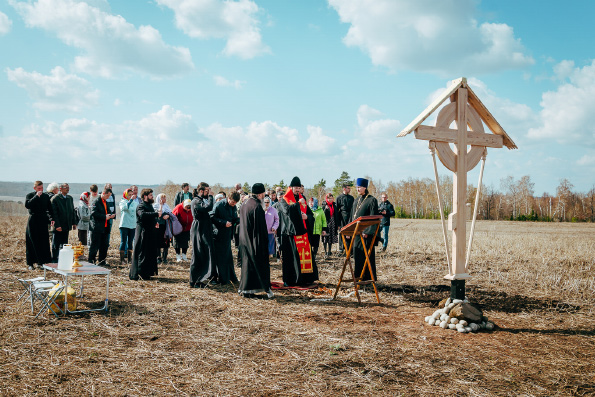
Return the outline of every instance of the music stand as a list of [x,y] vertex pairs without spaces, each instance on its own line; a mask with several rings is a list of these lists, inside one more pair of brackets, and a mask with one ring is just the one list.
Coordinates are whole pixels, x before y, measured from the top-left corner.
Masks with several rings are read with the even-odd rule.
[[[341,274],[333,298],[335,300],[343,280],[343,277],[348,264],[352,275],[352,282],[354,283],[355,295],[361,305],[361,299],[358,291],[359,285],[365,285],[372,284],[375,292],[378,304],[380,302],[376,282],[371,266],[369,256],[380,227],[377,227],[369,247],[366,247],[365,241],[361,235],[364,230],[370,226],[379,225],[382,215],[374,215],[370,216],[361,216],[345,226],[339,231],[342,239],[346,254]],[[360,237],[365,257],[365,262],[361,273],[356,280],[354,269],[351,263],[351,255],[354,242],[358,235]],[[372,280],[361,281],[365,273],[368,268]],[[346,236],[351,236],[349,246],[347,245]]]

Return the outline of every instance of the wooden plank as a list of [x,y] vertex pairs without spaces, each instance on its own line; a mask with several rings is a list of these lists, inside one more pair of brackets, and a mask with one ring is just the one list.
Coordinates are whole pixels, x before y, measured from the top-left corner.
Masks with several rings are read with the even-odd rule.
[[483,124],[477,112],[472,107],[468,105],[467,108],[467,119],[468,125],[471,130],[472,131],[476,133],[484,133],[485,131],[483,127]]
[[467,172],[473,169],[477,164],[481,158],[485,150],[485,147],[481,146],[471,146],[471,149],[468,151],[467,156]]
[[[419,126],[415,131],[415,138],[417,139],[434,141],[439,142],[457,143],[457,130],[441,127]],[[503,145],[503,136],[499,135],[473,132],[471,131],[467,131],[467,145],[479,146],[495,148],[501,148]]]
[[517,149],[516,145],[504,130],[485,106],[471,89],[472,88],[468,88],[468,101],[471,106],[475,109],[483,121],[493,133],[499,135],[503,137],[503,143],[507,148],[512,149]]
[[456,102],[451,102],[453,103],[448,104],[441,109],[437,117],[436,122],[436,126],[449,128],[452,123],[456,118],[457,107]]
[[453,219],[456,225],[452,233],[452,271],[450,273],[455,275],[465,273],[466,237],[466,221],[465,217],[466,207],[467,179],[466,165],[467,155],[467,99],[468,93],[467,88],[459,88],[457,102],[457,125],[458,129],[457,136],[457,171],[453,175],[453,212],[457,213],[456,219]]
[[436,151],[440,160],[444,166],[452,172],[456,172],[457,168],[456,154],[452,150],[449,144],[445,142],[435,142]]
[[452,84],[421,113],[404,129],[396,137],[403,137],[407,135],[413,131],[437,109],[442,103],[454,93],[464,84],[466,85],[466,79],[463,77],[453,81],[452,80]]

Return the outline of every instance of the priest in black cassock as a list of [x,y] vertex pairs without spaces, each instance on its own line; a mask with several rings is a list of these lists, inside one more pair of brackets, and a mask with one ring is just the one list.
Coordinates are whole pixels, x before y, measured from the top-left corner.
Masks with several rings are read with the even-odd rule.
[[152,205],[154,201],[152,189],[143,189],[140,197],[142,201],[138,206],[136,210],[136,228],[133,248],[134,246],[132,262],[129,272],[129,278],[136,281],[140,278],[144,280],[150,280],[153,275],[157,274],[157,219],[162,213],[155,211]]
[[50,198],[47,194],[43,192],[43,183],[37,180],[34,184],[34,191],[26,195],[25,206],[28,210],[29,216],[27,223],[26,236],[26,260],[29,270],[33,270],[35,263],[41,269],[43,265],[51,261],[48,226],[50,223],[50,216],[52,209]]
[[[368,180],[363,178],[357,178],[356,185],[358,195],[353,204],[352,213],[350,219],[351,222],[362,216],[379,215],[377,199],[370,195],[368,191]],[[354,269],[356,278],[360,278],[365,262],[365,255],[361,240],[358,236],[353,243]],[[364,239],[367,248],[369,246],[378,226],[374,225],[365,229],[361,235]],[[370,263],[374,277],[377,281],[375,259],[375,243],[369,253]],[[367,268],[361,280],[371,280],[370,274]]]
[[280,240],[280,249],[282,258],[283,283],[288,286],[308,286],[318,280],[318,269],[312,254],[307,230],[313,230],[314,216],[311,210],[307,205],[305,199],[301,193],[301,181],[297,176],[292,179],[289,188],[278,204]]
[[197,189],[197,195],[193,200],[191,204],[192,213],[194,217],[190,233],[193,244],[193,249],[190,267],[190,288],[204,288],[216,274],[213,240],[213,226],[210,216],[214,203],[213,197],[210,193],[210,189],[208,184],[202,182]]
[[265,194],[265,186],[261,183],[255,183],[252,188],[252,196],[243,203],[240,210],[239,245],[238,247],[241,264],[241,277],[238,291],[241,296],[248,298],[254,297],[254,294],[261,292],[266,292],[268,297],[272,299],[273,295],[271,290],[269,257],[268,248],[268,234],[264,210],[262,206],[262,201]]
[[218,283],[225,285],[230,282],[237,284],[238,280],[234,270],[234,259],[231,248],[231,243],[236,225],[239,223],[239,218],[237,213],[236,204],[240,199],[240,194],[234,191],[228,197],[216,202],[213,209],[210,214],[211,220],[217,231],[214,240],[215,257],[217,280]]

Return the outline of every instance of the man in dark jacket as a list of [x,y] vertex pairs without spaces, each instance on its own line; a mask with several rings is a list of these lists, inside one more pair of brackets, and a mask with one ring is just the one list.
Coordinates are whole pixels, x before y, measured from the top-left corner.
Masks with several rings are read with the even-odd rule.
[[67,183],[63,183],[59,186],[60,192],[51,198],[52,212],[52,220],[54,223],[53,229],[52,250],[52,261],[57,264],[58,260],[58,256],[61,245],[68,243],[69,230],[75,230],[77,222],[76,221],[72,196],[68,195],[69,191],[69,186]]
[[107,204],[108,214],[110,214],[115,215],[109,219],[108,223],[107,238],[107,243],[109,247],[111,232],[113,221],[115,219],[116,215],[116,201],[114,196],[113,195],[113,188],[111,183],[106,183],[104,186],[104,190],[109,189],[112,193],[106,202]]
[[92,230],[91,239],[91,243],[89,251],[89,261],[95,264],[98,251],[98,266],[105,266],[109,244],[109,239],[110,229],[109,222],[117,215],[110,213],[109,205],[109,199],[112,195],[112,191],[108,188],[104,188],[99,198],[92,204],[90,219],[90,229]]
[[[341,218],[338,227],[338,232],[344,226],[348,224],[350,219],[353,205],[355,198],[350,194],[352,183],[345,183],[342,185],[343,193],[336,197],[336,202],[337,210],[340,214]],[[342,242],[339,242],[339,248],[342,253],[344,249]]]
[[188,183],[184,183],[180,186],[182,190],[177,193],[174,200],[174,207],[183,202],[187,199],[192,200],[193,196],[191,192],[189,192],[190,185]]
[[386,193],[381,193],[381,202],[378,207],[378,211],[383,217],[380,224],[383,234],[383,243],[382,252],[386,251],[387,246],[388,242],[388,238],[390,223],[390,218],[395,216],[395,211],[393,205],[388,201],[388,197]]
[[270,280],[270,271],[268,249],[268,234],[264,211],[261,204],[265,194],[265,189],[263,183],[255,183],[252,188],[252,196],[241,206],[240,214],[239,250],[242,268],[241,273],[241,278],[238,291],[242,296],[247,298],[254,297],[254,293],[265,292],[269,298],[273,297]]
[[161,211],[155,211],[152,205],[154,201],[153,194],[153,190],[148,188],[142,190],[140,197],[142,201],[138,206],[136,212],[136,226],[132,265],[130,266],[129,277],[132,280],[138,280],[140,276],[144,280],[150,280],[152,276],[157,273],[157,234],[156,232],[158,227],[157,218],[161,216]]

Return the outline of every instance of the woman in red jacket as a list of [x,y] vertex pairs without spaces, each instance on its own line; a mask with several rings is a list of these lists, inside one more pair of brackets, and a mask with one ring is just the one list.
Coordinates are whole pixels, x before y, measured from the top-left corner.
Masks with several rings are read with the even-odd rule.
[[176,261],[179,262],[188,260],[186,254],[188,249],[190,237],[190,232],[193,220],[193,216],[191,210],[191,200],[186,198],[186,200],[174,207],[173,213],[181,224],[183,228],[181,233],[175,236],[174,237],[174,247],[176,254]]

